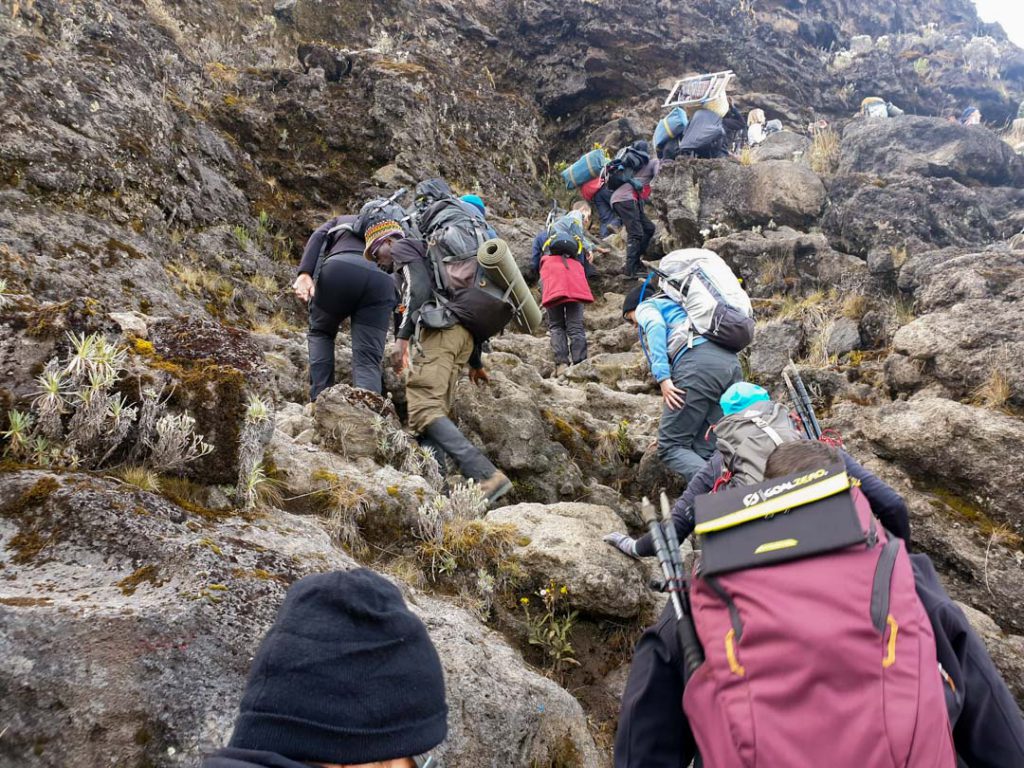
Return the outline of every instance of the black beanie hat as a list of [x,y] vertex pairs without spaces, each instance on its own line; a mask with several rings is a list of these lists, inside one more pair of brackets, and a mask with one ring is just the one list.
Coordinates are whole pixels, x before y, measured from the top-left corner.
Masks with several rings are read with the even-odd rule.
[[358,764],[422,755],[440,744],[447,735],[447,709],[442,668],[438,656],[422,622],[408,610],[398,589],[384,578],[366,569],[306,576],[290,587],[276,620],[256,654],[229,747],[273,752],[299,762]]
[[641,283],[631,290],[626,296],[623,303],[622,313],[624,318],[630,312],[635,311],[639,305],[642,292],[646,286],[646,283]]

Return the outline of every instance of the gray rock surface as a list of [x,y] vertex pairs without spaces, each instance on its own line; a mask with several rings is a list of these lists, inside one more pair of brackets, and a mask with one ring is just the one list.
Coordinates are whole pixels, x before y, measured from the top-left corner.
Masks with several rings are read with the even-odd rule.
[[622,521],[610,508],[590,504],[561,503],[553,505],[521,504],[490,511],[486,519],[491,522],[512,524],[530,543],[515,547],[514,557],[523,565],[530,577],[544,587],[553,580],[558,587],[567,586],[570,605],[584,613],[619,618],[636,617],[652,604],[643,570],[637,562],[624,556],[600,540],[605,534],[621,529]]
[[[314,519],[274,512],[253,523],[228,514],[216,519],[195,515],[156,496],[89,476],[22,472],[0,476],[0,540],[14,551],[0,595],[0,687],[19,694],[9,699],[0,756],[6,764],[60,765],[115,764],[196,765],[200,754],[221,747],[231,731],[252,655],[274,617],[288,583],[311,572],[357,567],[355,561],[334,547]],[[408,601],[425,622],[444,664],[449,708],[449,739],[438,751],[447,764],[456,766],[552,764],[572,754],[584,765],[601,764],[579,703],[556,684],[529,670],[518,654],[459,607],[413,592]],[[11,518],[12,505],[19,505],[19,517]]]

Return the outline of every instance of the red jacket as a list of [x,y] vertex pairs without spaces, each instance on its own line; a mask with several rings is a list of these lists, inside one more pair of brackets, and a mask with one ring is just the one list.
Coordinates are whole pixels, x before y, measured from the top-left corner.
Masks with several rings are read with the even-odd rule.
[[542,304],[545,308],[571,302],[593,303],[594,299],[587,280],[583,264],[577,259],[554,254],[542,255],[540,273],[542,289]]
[[588,201],[592,201],[597,192],[601,189],[604,184],[604,179],[599,176],[583,184],[580,188],[580,193],[583,198]]

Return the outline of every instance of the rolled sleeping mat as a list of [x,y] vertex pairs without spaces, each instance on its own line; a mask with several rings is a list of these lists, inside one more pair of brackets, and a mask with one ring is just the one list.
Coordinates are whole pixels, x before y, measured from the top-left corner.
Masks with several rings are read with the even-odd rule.
[[603,150],[595,149],[585,154],[561,173],[567,189],[572,190],[581,186],[586,182],[599,176],[604,166],[610,161]]
[[481,245],[477,254],[477,259],[488,279],[497,287],[504,291],[511,289],[511,298],[519,308],[512,320],[520,331],[533,335],[540,329],[542,322],[542,314],[519,269],[507,244],[502,239],[491,239]]
[[680,107],[675,107],[666,117],[659,121],[654,132],[654,146],[659,149],[668,141],[680,137],[688,124],[688,118],[685,111]]

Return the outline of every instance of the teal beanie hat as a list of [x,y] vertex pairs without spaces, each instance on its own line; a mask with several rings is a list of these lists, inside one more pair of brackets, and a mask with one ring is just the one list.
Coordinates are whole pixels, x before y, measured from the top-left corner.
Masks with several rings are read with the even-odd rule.
[[470,204],[477,208],[480,211],[481,215],[486,215],[486,211],[484,201],[480,196],[473,194],[468,194],[461,196],[461,200]]
[[742,381],[734,384],[727,389],[720,398],[720,404],[725,416],[732,415],[745,409],[756,402],[766,401],[770,400],[770,395],[764,388],[752,383]]

